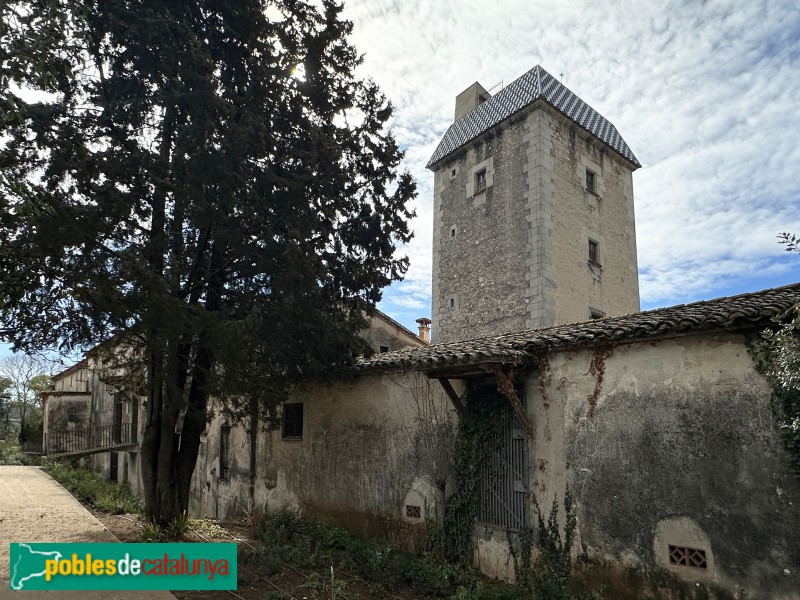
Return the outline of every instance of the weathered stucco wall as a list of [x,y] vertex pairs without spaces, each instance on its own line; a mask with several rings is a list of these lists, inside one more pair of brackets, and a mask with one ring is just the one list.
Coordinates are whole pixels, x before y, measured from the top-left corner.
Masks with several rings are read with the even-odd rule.
[[[297,508],[360,533],[413,542],[429,518],[435,520],[441,497],[434,484],[443,467],[433,457],[437,444],[452,442],[455,422],[452,407],[439,388],[439,384],[419,374],[367,376],[330,385],[308,385],[293,392],[288,402],[303,402],[303,439],[283,439],[281,430],[258,431],[256,475],[251,496],[249,423],[234,424],[220,414],[216,415],[206,430],[193,480],[190,510],[193,514],[221,517],[231,517],[245,512],[286,507]],[[221,430],[230,426],[231,453],[228,480],[220,479]],[[419,506],[420,517],[407,517],[406,505]],[[440,454],[450,453],[442,447]]]
[[[530,486],[542,506],[550,507],[555,493],[561,498],[567,483],[575,492],[578,510],[578,565],[587,581],[611,585],[615,598],[682,597],[751,598],[800,598],[800,520],[796,517],[800,499],[799,479],[790,471],[770,407],[770,388],[754,370],[742,337],[734,334],[710,334],[616,347],[604,361],[598,350],[553,355],[543,398],[538,388],[538,377],[529,381],[530,411],[536,425]],[[702,549],[707,553],[708,569],[670,565],[668,545]],[[601,387],[596,386],[599,373],[603,374]]]

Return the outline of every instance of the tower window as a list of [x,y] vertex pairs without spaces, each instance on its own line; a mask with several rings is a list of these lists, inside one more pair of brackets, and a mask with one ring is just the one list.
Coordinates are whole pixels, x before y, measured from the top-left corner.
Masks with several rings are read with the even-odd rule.
[[451,176],[450,174],[451,179],[455,178],[457,173],[457,171],[454,167],[451,171]]
[[482,169],[475,173],[475,193],[483,192],[486,188],[486,169]]
[[457,229],[454,225],[450,230],[450,237],[452,238],[456,237],[457,231]]
[[303,403],[285,403],[283,413],[282,437],[285,439],[302,439],[303,431]]
[[596,194],[596,174],[587,168],[586,173],[586,187],[587,191],[593,194]]
[[600,264],[599,257],[599,244],[596,240],[588,239],[588,259],[590,263],[595,264]]
[[454,298],[450,298],[449,300],[449,304],[450,308],[454,308],[455,306],[455,300]]

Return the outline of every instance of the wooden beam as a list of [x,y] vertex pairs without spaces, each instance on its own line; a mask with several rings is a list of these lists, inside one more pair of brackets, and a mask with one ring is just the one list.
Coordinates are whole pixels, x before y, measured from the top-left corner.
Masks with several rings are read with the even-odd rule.
[[511,376],[506,373],[502,365],[497,365],[496,370],[497,386],[502,395],[509,401],[516,415],[525,429],[530,441],[534,440],[534,430],[527,413],[516,391],[514,384],[513,368]]
[[449,380],[449,379],[443,377],[438,379],[442,387],[454,406],[459,417],[463,419],[466,414],[466,409],[461,401],[460,397],[458,396]]

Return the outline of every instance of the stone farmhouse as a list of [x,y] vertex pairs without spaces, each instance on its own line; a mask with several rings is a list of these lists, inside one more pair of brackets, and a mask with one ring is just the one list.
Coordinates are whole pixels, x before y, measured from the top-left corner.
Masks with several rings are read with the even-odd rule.
[[[362,533],[414,545],[441,516],[444,503],[456,486],[450,462],[457,422],[471,403],[498,400],[494,446],[478,470],[480,504],[474,530],[476,564],[488,575],[512,579],[514,572],[508,539],[571,490],[576,510],[575,572],[588,584],[604,583],[612,598],[800,598],[800,479],[792,470],[772,411],[772,388],[756,368],[750,345],[772,318],[782,318],[800,302],[800,284],[639,313],[632,174],[641,165],[614,126],[538,65],[493,97],[477,82],[456,98],[455,120],[428,164],[434,175],[434,221],[432,343],[427,343],[428,319],[420,319],[420,337],[378,312],[365,333],[377,352],[333,385],[306,382],[290,393],[279,429],[269,430],[215,413],[206,430],[192,484],[191,513],[222,518],[270,507],[291,506]],[[47,442],[50,456],[85,457],[95,470],[140,490],[138,451],[144,402],[136,381],[98,351],[56,377],[56,391],[47,396]]]

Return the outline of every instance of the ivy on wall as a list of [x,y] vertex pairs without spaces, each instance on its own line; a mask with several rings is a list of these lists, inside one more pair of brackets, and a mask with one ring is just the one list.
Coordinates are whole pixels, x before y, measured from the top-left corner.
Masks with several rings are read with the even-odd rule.
[[[785,344],[774,330],[766,330],[759,336],[749,336],[746,343],[750,355],[754,362],[756,371],[765,377],[772,389],[772,409],[778,425],[782,441],[789,454],[791,467],[795,474],[800,478],[800,386],[779,375],[782,365],[782,356],[787,350]],[[785,333],[786,325],[776,321],[776,329]]]
[[501,426],[501,417],[507,400],[493,388],[483,388],[472,385],[467,389],[466,402],[466,411],[460,422],[454,450],[454,468],[455,490],[448,500],[445,512],[442,550],[449,561],[465,564],[472,564],[474,552],[474,529],[479,508],[481,488],[481,467],[495,449]]

